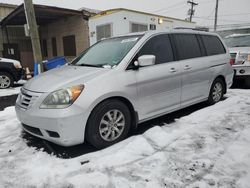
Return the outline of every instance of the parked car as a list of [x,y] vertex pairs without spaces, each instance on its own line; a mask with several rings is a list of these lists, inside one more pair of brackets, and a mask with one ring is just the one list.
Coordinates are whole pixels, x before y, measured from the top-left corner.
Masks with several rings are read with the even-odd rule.
[[68,66],[57,68],[40,75],[27,82],[22,88],[16,103],[16,112],[24,130],[36,136],[63,146],[70,146],[82,143],[86,140],[97,148],[104,148],[122,140],[127,136],[129,131],[134,128],[140,123],[206,100],[211,104],[219,102],[232,84],[233,72],[230,62],[230,56],[219,36],[211,33],[186,30],[176,30],[169,32],[162,32],[152,31],[144,33],[136,33],[102,40],[85,51]]
[[246,86],[250,87],[250,34],[235,34],[233,35],[227,36],[224,40],[229,49],[231,56],[231,63],[233,68],[235,72],[235,79],[244,79]]
[[24,71],[22,67],[20,62],[19,61],[5,58],[0,58],[0,89],[5,89],[13,86],[14,82],[17,81],[15,82],[19,81],[24,73]]

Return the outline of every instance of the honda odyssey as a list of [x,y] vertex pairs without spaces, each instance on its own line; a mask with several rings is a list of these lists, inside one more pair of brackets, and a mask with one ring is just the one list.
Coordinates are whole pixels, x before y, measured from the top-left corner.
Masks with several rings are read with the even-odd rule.
[[188,30],[174,30],[167,32],[152,31],[143,33],[133,33],[126,35],[102,40],[92,46],[81,54],[68,65],[43,73],[27,82],[23,87],[16,102],[16,112],[24,130],[33,135],[63,146],[71,146],[87,141],[97,148],[104,148],[125,139],[131,129],[136,128],[139,123],[152,119],[203,101],[207,101],[211,104],[219,102],[232,84],[233,72],[230,62],[230,56],[219,36],[211,33]]

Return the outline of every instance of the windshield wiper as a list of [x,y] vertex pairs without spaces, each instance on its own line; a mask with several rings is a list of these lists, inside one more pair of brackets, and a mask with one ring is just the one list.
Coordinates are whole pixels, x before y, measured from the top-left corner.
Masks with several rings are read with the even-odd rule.
[[76,66],[81,66],[94,67],[103,68],[103,65],[101,64],[94,65],[92,64],[81,64]]
[[248,45],[234,45],[236,46],[231,46],[234,47],[248,47]]

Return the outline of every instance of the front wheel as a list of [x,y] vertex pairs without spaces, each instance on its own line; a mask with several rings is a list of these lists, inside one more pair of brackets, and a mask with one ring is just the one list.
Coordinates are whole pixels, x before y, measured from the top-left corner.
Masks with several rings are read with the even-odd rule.
[[209,104],[212,105],[218,102],[223,98],[224,92],[224,83],[220,78],[216,78],[218,79],[215,79],[211,87],[209,96],[208,101]]
[[99,104],[92,112],[89,118],[86,129],[86,137],[87,141],[97,148],[100,149],[107,147],[116,143],[126,138],[127,135],[130,129],[131,123],[131,115],[128,107],[122,102],[118,100],[108,100]]
[[13,86],[14,82],[13,77],[8,73],[4,72],[0,72],[0,89],[5,89]]

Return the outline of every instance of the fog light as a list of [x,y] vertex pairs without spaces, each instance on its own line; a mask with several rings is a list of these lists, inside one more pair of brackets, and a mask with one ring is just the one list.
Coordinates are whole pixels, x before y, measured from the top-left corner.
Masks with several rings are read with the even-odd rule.
[[244,71],[243,69],[239,71],[242,75],[243,74],[245,73],[245,69]]

